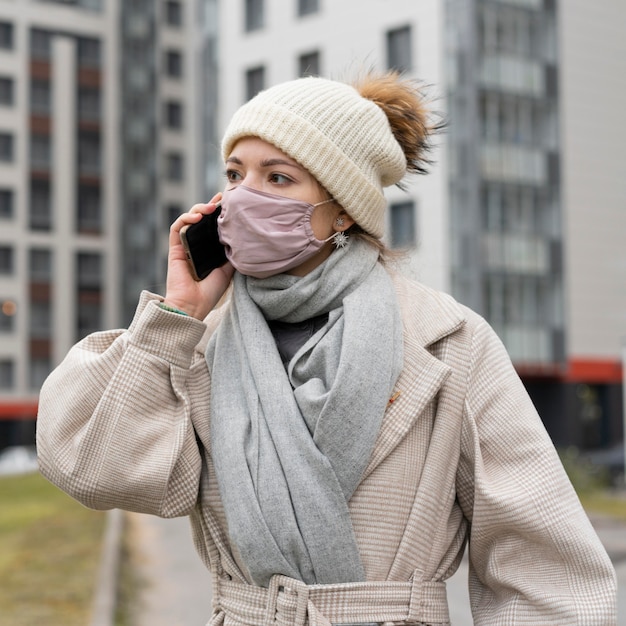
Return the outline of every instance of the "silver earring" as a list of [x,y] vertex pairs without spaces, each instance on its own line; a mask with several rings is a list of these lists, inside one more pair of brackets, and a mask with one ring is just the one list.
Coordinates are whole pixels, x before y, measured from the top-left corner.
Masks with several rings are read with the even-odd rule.
[[345,222],[345,221],[343,217],[338,217],[336,220],[336,225],[339,226],[343,226]]
[[347,245],[349,237],[345,233],[340,231],[335,233],[332,237],[333,243],[335,248],[339,249],[343,248]]

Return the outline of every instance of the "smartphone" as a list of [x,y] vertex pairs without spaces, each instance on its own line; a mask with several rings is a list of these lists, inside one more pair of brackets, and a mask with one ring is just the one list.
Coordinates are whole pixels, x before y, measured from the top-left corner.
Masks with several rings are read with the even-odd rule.
[[221,211],[221,204],[218,204],[215,210],[210,214],[204,215],[199,222],[184,226],[180,232],[181,242],[185,251],[193,276],[196,281],[202,280],[214,269],[226,263],[227,259],[224,247],[219,240],[217,225],[217,219]]

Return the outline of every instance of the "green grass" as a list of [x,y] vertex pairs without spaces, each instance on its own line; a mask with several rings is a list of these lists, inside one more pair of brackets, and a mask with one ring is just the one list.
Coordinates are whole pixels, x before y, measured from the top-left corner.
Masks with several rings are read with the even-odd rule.
[[83,626],[88,623],[100,559],[105,520],[105,515],[85,508],[60,491],[38,473],[0,478],[0,623],[15,626],[31,626],[36,623],[50,626]]
[[588,514],[593,513],[612,517],[626,522],[626,497],[614,494],[610,491],[599,490],[595,492],[588,492],[579,494],[580,501]]
[[[105,514],[84,508],[36,473],[14,477],[0,477],[0,605],[0,625],[31,626],[36,623],[51,626],[83,626],[88,623],[100,559],[105,520]],[[608,490],[602,477],[585,465],[570,451],[562,457],[583,505],[588,512],[612,516],[626,521],[626,496]],[[134,596],[141,584],[131,563],[129,539],[124,532],[123,556],[119,582],[119,602],[116,623],[120,626],[130,623]]]
[[583,506],[588,513],[605,515],[626,521],[626,492],[611,489],[609,476],[606,470],[592,464],[576,447],[571,447],[559,451],[560,458]]

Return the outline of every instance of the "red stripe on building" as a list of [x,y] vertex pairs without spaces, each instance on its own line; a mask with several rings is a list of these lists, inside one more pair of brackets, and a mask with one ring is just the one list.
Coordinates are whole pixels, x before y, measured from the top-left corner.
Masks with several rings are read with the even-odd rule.
[[620,383],[623,381],[622,363],[618,360],[606,359],[593,359],[573,358],[569,360],[565,381],[568,382],[603,383],[607,384]]
[[37,401],[4,401],[0,400],[0,420],[6,420],[11,419],[15,420],[24,419],[35,419],[37,415],[38,405]]

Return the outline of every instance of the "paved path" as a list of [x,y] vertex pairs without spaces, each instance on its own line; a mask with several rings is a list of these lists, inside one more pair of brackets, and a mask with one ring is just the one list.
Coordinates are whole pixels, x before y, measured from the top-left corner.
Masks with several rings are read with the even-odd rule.
[[[135,560],[140,576],[146,582],[138,601],[136,619],[131,626],[204,626],[210,616],[210,577],[194,550],[188,520],[184,518],[167,520],[145,515],[129,514],[129,528],[135,548]],[[618,626],[626,626],[626,525],[604,518],[592,518],[594,525],[616,567],[619,587],[618,614]],[[448,595],[452,626],[473,626],[469,608],[469,601],[466,587],[467,573],[467,563],[465,558],[458,571],[448,582]]]
[[163,519],[152,516],[129,513],[127,517],[127,528],[133,548],[132,558],[139,578],[140,591],[131,626],[204,626],[211,616],[211,601],[210,576],[194,548],[188,518]]

